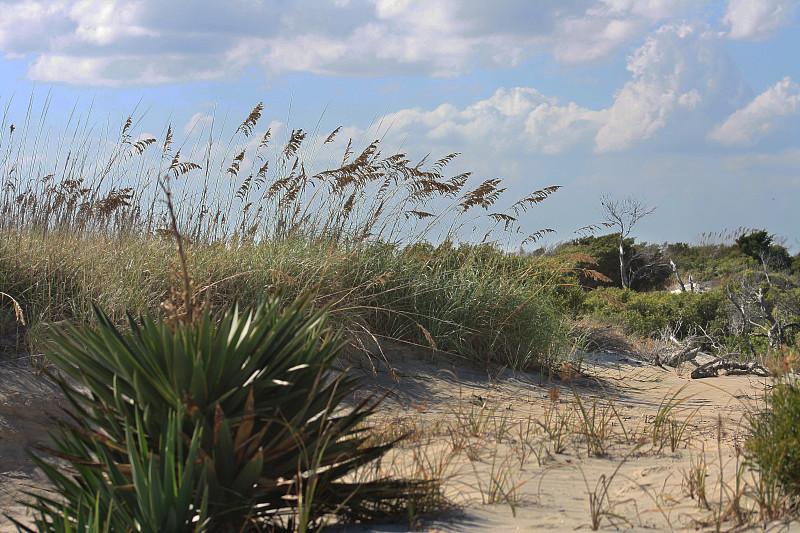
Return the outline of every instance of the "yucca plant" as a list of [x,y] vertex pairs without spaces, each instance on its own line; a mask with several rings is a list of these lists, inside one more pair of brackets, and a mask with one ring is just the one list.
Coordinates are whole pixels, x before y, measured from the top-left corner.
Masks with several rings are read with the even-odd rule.
[[[145,530],[138,510],[151,508],[156,529],[169,522],[169,531],[299,529],[323,523],[331,514],[356,521],[403,512],[406,502],[430,490],[430,482],[380,479],[364,483],[354,482],[353,472],[385,454],[396,442],[367,447],[365,419],[374,411],[377,402],[370,399],[348,409],[341,404],[358,382],[333,365],[343,346],[339,336],[325,331],[325,310],[310,310],[311,294],[305,294],[282,310],[276,297],[241,313],[235,306],[215,321],[207,310],[196,319],[178,323],[146,316],[137,321],[129,317],[130,333],[123,333],[97,308],[98,328],[69,326],[52,329],[39,345],[62,374],[53,374],[69,402],[74,423],[64,423],[53,453],[70,462],[74,470],[69,476],[41,462],[65,503],[40,498],[36,504],[39,531]],[[72,529],[52,526],[56,512],[61,512]],[[173,509],[159,508],[168,493]]]
[[[207,491],[203,489],[204,466],[198,462],[201,441],[200,426],[196,427],[191,437],[183,436],[181,415],[173,411],[164,425],[165,433],[156,437],[158,449],[151,449],[138,412],[136,425],[123,427],[121,419],[116,421],[126,438],[124,444],[108,436],[101,428],[93,428],[77,418],[77,423],[62,423],[59,436],[55,438],[57,449],[42,449],[71,463],[72,473],[67,474],[38,457],[33,458],[51,481],[60,497],[54,499],[42,494],[29,494],[37,499],[33,506],[36,511],[35,525],[39,531],[65,533],[72,532],[137,531],[152,533],[167,531],[178,532],[195,532],[205,530],[209,523],[207,516]],[[37,531],[18,523],[19,530]]]

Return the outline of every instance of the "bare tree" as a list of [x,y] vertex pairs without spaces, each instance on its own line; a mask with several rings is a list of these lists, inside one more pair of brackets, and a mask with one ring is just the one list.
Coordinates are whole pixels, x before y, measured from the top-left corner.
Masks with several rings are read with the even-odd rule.
[[639,220],[651,214],[657,208],[647,205],[643,198],[636,198],[629,195],[620,200],[613,198],[610,194],[604,193],[601,197],[601,211],[607,223],[618,230],[619,236],[619,253],[620,271],[623,288],[630,288],[631,282],[628,265],[624,252],[624,241],[630,234],[633,228]]
[[[763,277],[756,273],[744,274],[738,282],[738,288],[732,290],[730,286],[725,286],[728,298],[734,306],[735,312],[732,327],[743,339],[751,352],[755,355],[755,349],[750,341],[750,337],[766,337],[771,347],[776,348],[787,342],[789,331],[793,328],[800,328],[800,322],[791,322],[787,320],[797,316],[800,309],[800,304],[796,297],[769,282],[768,287],[763,286],[763,281],[769,281],[769,274],[766,268]],[[768,300],[767,292],[775,292],[774,297]]]

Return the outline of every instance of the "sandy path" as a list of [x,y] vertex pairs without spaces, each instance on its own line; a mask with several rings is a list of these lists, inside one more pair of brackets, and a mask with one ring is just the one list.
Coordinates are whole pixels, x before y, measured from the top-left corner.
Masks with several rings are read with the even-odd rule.
[[45,485],[45,478],[30,460],[26,450],[33,445],[49,441],[48,432],[53,430],[54,424],[49,417],[59,415],[62,398],[59,390],[51,383],[27,364],[6,361],[0,368],[0,532],[17,530],[4,515],[9,515],[18,520],[25,520],[27,516],[27,509],[16,501],[25,497],[25,492],[39,489]]

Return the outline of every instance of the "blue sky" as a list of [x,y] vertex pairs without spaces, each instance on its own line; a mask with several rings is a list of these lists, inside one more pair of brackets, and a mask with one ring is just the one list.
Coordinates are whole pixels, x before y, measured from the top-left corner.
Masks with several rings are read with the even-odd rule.
[[749,227],[776,233],[794,253],[800,252],[800,37],[797,0],[500,0],[489,2],[465,0],[167,1],[0,1],[0,105],[13,117],[22,117],[32,93],[36,102],[52,97],[48,121],[57,131],[75,104],[101,122],[127,116],[137,104],[147,111],[137,130],[159,137],[169,121],[182,133],[214,112],[238,124],[259,101],[265,102],[264,122],[285,130],[296,127],[329,131],[339,126],[363,146],[377,134],[384,136],[384,149],[399,148],[417,158],[461,152],[451,172],[473,170],[477,179],[500,177],[513,197],[556,183],[564,188],[525,216],[526,231],[552,226],[559,233],[551,241],[570,238],[573,230],[600,221],[599,195],[640,196],[659,208],[635,229],[640,242],[696,242],[700,234]]

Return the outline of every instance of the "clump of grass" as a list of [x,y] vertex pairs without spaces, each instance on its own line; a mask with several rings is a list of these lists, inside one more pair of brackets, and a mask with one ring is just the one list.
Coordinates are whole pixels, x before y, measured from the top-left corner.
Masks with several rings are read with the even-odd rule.
[[473,463],[473,468],[483,504],[488,505],[507,504],[515,518],[520,502],[520,490],[525,482],[520,480],[518,471],[511,463],[507,457],[498,463],[498,454],[494,453],[492,459],[488,480],[484,480]]
[[545,405],[542,417],[536,421],[549,442],[552,453],[557,454],[565,453],[571,441],[573,434],[576,415],[576,411],[573,404],[563,407],[558,404],[559,394],[559,388],[553,388],[550,393],[549,404]]
[[660,404],[652,422],[652,443],[660,450],[669,445],[671,452],[675,452],[679,445],[687,439],[686,432],[692,419],[699,408],[697,408],[688,416],[682,419],[677,418],[674,411],[689,398],[687,397],[678,398],[686,387],[685,385],[670,396],[665,395]]
[[690,468],[684,472],[683,479],[683,488],[689,497],[697,500],[699,507],[706,509],[710,509],[708,498],[707,480],[708,474],[708,468],[705,459],[705,454],[703,453],[696,460],[692,458]]
[[628,435],[625,427],[616,409],[613,396],[608,396],[603,399],[593,399],[590,405],[582,400],[577,390],[573,387],[574,400],[577,407],[577,411],[580,415],[578,431],[587,448],[587,455],[600,457],[606,456],[613,445],[618,443],[621,439],[627,441]]
[[547,444],[544,439],[540,434],[540,428],[538,424],[534,419],[534,415],[530,414],[527,417],[520,421],[512,427],[512,431],[516,444],[515,450],[519,459],[520,468],[524,467],[528,462],[531,455],[535,458],[538,466],[542,466],[548,457],[549,453]]
[[774,386],[766,397],[767,408],[761,412],[753,413],[749,419],[751,430],[751,435],[746,444],[746,451],[749,460],[764,479],[765,486],[776,484],[780,486],[786,494],[794,498],[800,497],[800,425],[800,386],[783,373],[793,367],[799,352],[787,349],[783,367],[774,364],[773,372],[777,372]]
[[754,448],[753,438],[764,438],[763,432],[749,438],[744,449],[738,441],[734,445],[733,459],[725,459],[722,449],[722,418],[717,420],[716,443],[716,460],[713,464],[706,461],[705,449],[698,459],[684,475],[684,488],[689,496],[696,499],[700,508],[707,511],[707,515],[695,521],[699,524],[712,527],[717,531],[733,528],[740,529],[750,526],[761,526],[777,520],[784,521],[794,520],[797,516],[797,500],[796,485],[788,485],[776,475],[776,471],[765,470],[764,465],[756,462],[760,457],[753,454],[759,452],[764,453],[768,459],[775,459],[777,454],[784,450],[782,442],[776,442],[777,452],[760,448]]
[[591,488],[585,474],[581,471],[587,492],[591,522],[590,525],[591,529],[595,531],[599,529],[604,519],[611,521],[614,526],[618,520],[623,522],[629,526],[633,526],[631,522],[623,516],[615,512],[614,508],[616,504],[621,503],[613,501],[609,492],[611,486],[619,471],[625,463],[624,458],[618,464],[614,470],[610,475],[602,474],[597,480],[593,488]]

